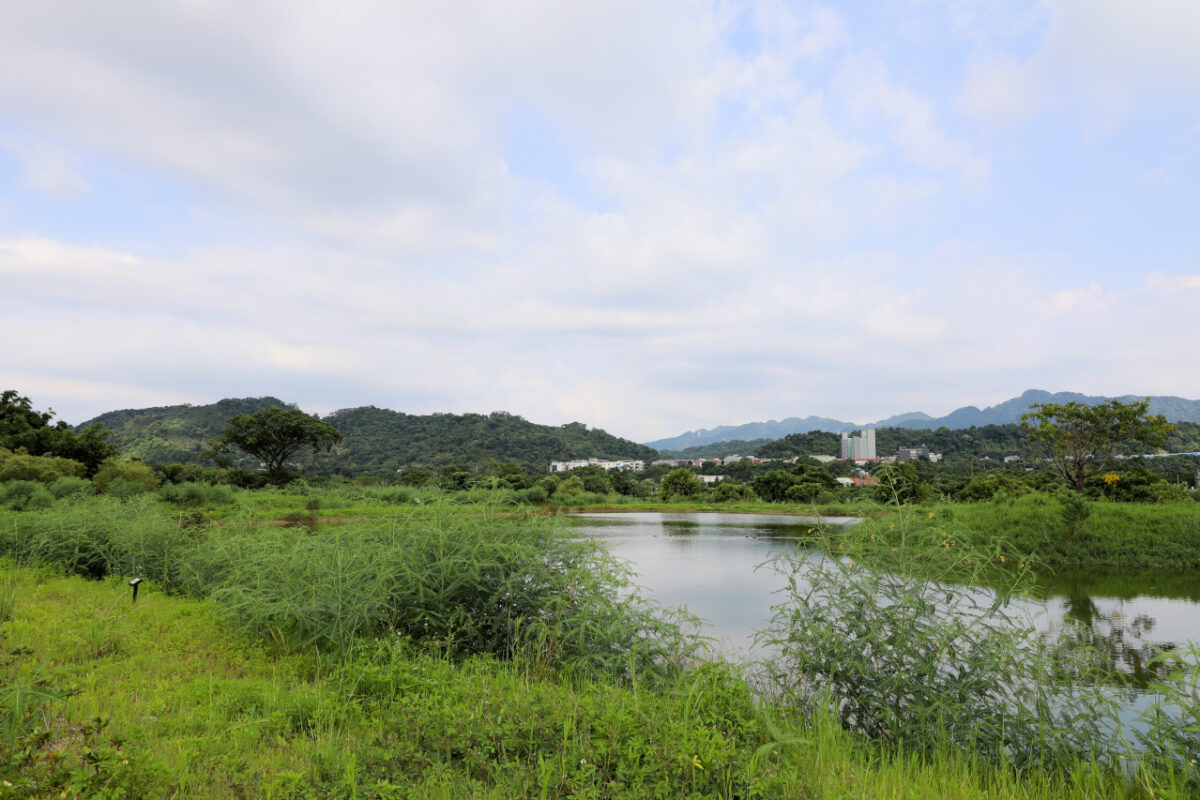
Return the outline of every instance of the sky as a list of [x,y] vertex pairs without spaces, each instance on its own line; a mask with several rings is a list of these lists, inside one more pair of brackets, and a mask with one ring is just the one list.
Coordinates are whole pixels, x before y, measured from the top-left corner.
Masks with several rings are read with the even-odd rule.
[[992,406],[1031,388],[1101,395],[1200,395],[1200,4],[1190,0],[902,0],[821,4],[775,0],[467,0],[444,2],[197,0],[95,3],[0,0],[0,387],[15,389],[74,425],[106,411],[272,394],[316,414],[368,404],[410,413],[507,411],[546,425],[580,421],[643,442],[697,428],[813,414],[860,422],[916,410],[939,416],[963,405]]

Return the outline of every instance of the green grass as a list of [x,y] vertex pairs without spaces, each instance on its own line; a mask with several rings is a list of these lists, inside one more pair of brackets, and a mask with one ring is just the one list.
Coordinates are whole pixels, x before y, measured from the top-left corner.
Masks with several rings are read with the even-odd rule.
[[370,641],[334,659],[309,653],[281,653],[231,631],[212,604],[170,596],[150,588],[131,606],[129,589],[121,580],[87,581],[41,569],[0,567],[17,592],[13,618],[0,628],[5,654],[0,675],[9,687],[17,678],[35,676],[75,695],[40,704],[35,732],[0,755],[0,798],[36,796],[225,798],[262,797],[464,798],[565,797],[1127,798],[1193,796],[1185,774],[1142,775],[1129,782],[1084,762],[1065,772],[999,770],[946,747],[918,756],[882,749],[843,730],[827,715],[790,719],[761,705],[735,670],[720,663],[689,670],[655,689],[555,673],[542,675],[529,661],[473,657],[461,661],[397,636]]
[[[58,502],[43,510],[0,513],[0,549],[14,560],[0,572],[0,727],[1,800],[6,796],[271,797],[1185,797],[1196,791],[1200,773],[1179,756],[1200,745],[1181,725],[1200,722],[1194,671],[1164,690],[1193,716],[1161,722],[1162,759],[1126,779],[1118,750],[1089,730],[1087,716],[1068,725],[1039,711],[1021,719],[1028,736],[1015,748],[973,726],[1026,688],[1005,674],[1011,659],[1030,655],[1018,641],[937,617],[939,600],[921,587],[991,585],[978,566],[998,561],[1014,546],[991,535],[967,546],[971,525],[952,529],[962,506],[896,513],[829,536],[824,550],[836,555],[819,604],[795,587],[772,632],[784,653],[764,683],[727,664],[702,660],[694,642],[627,587],[628,574],[593,541],[578,540],[555,518],[508,505],[407,504],[403,514],[340,525],[267,526],[258,511],[202,524],[148,496],[124,502],[101,497]],[[147,577],[135,606],[125,578]],[[1036,726],[1049,724],[1078,733],[1058,740]],[[1066,525],[1059,506],[1028,504]],[[972,680],[948,680],[938,665],[961,670]],[[304,498],[271,492],[262,506]],[[1053,759],[1036,758],[1039,740],[1053,746]],[[1095,509],[1076,528],[1105,521]],[[847,717],[847,697],[865,701]],[[838,691],[830,703],[817,687]]]
[[911,517],[907,533],[921,540],[934,543],[944,532],[950,540],[973,546],[985,546],[998,541],[1006,542],[1006,557],[1019,559],[1031,555],[1048,564],[1141,567],[1200,567],[1200,505],[1193,502],[1145,504],[1082,501],[1074,513],[1059,495],[1033,493],[1013,499],[982,503],[951,503],[877,516],[858,526],[858,532],[875,533],[882,543],[895,539],[896,521],[903,516]]

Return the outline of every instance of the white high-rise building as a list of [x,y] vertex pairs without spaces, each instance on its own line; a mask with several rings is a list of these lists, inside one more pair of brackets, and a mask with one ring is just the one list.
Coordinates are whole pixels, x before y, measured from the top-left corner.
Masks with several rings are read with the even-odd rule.
[[852,436],[844,431],[841,435],[841,458],[857,460],[876,459],[876,450],[875,429],[865,429],[860,436]]

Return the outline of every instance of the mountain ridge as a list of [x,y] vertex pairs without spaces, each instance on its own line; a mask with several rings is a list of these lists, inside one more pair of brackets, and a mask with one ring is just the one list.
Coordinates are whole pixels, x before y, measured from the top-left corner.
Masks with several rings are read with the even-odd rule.
[[[552,460],[584,458],[651,459],[658,455],[653,449],[576,421],[558,427],[535,424],[510,413],[414,415],[370,406],[337,410],[321,418],[339,430],[344,439],[329,454],[315,458],[299,454],[294,461],[307,467],[355,475],[366,472],[382,474],[413,467],[474,466],[493,460],[515,462],[542,472]],[[203,405],[189,404],[107,412],[77,426],[77,430],[101,422],[113,432],[110,441],[125,454],[152,463],[205,463],[207,440],[220,434],[232,416],[277,407],[297,407],[272,396],[257,398],[234,398]],[[253,467],[252,459],[241,459],[243,466]]]
[[[866,428],[959,429],[992,424],[1019,424],[1021,415],[1027,412],[1031,404],[1079,402],[1090,405],[1116,400],[1124,402],[1141,401],[1146,395],[1092,396],[1074,392],[1053,392],[1030,388],[1017,397],[983,409],[972,405],[959,408],[942,417],[934,417],[919,411],[902,413],[875,422],[859,423],[814,416],[796,417],[689,431],[677,436],[644,442],[647,446],[663,451],[674,451],[732,440],[767,439],[778,440],[790,434],[823,431],[836,433],[853,431]],[[1150,396],[1150,414],[1163,414],[1170,422],[1200,422],[1200,401],[1173,396]]]

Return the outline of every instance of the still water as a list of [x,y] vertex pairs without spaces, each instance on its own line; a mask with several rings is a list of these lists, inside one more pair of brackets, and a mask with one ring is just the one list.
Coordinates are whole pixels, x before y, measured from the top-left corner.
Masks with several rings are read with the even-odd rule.
[[[796,537],[805,534],[817,520],[791,516],[705,513],[648,513],[580,514],[570,518],[581,533],[600,538],[614,555],[630,564],[647,595],[666,608],[681,607],[705,621],[703,630],[725,655],[749,660],[764,655],[753,648],[753,633],[764,628],[787,580],[767,563],[775,556],[799,548]],[[1158,676],[1145,664],[1157,649],[1170,649],[1190,641],[1200,642],[1200,577],[1192,570],[1072,568],[1040,577],[1031,609],[1041,630],[1054,630],[1069,622],[1080,623],[1079,631],[1137,685],[1144,686]],[[854,518],[823,518],[824,525],[855,524]]]

